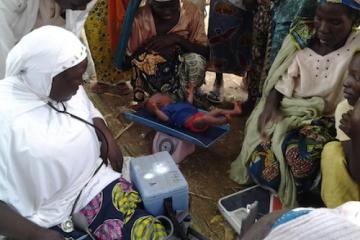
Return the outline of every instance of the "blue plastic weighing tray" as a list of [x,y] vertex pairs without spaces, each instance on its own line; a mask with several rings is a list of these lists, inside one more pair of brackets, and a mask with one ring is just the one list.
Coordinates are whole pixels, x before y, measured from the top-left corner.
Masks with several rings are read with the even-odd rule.
[[[207,148],[214,143],[225,134],[230,130],[229,124],[218,126],[209,127],[207,131],[200,133],[195,133],[190,131],[183,128],[178,128],[174,126],[170,126],[170,125],[160,121],[150,114],[143,109],[136,112],[125,112],[125,117],[130,120],[145,126],[152,128],[156,130],[180,139],[194,144],[202,147]],[[205,112],[207,111],[199,110]]]

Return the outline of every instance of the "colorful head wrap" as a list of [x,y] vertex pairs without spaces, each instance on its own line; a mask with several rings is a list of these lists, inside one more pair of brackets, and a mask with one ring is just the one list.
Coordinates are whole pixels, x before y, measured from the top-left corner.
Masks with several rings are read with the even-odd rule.
[[360,10],[360,0],[318,0],[320,4],[327,3],[334,3],[343,4],[351,8],[356,10]]

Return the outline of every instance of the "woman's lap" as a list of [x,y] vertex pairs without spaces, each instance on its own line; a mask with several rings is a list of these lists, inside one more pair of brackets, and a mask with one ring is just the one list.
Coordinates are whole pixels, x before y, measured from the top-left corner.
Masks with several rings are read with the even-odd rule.
[[[144,52],[135,57],[132,66],[133,70],[133,74],[131,83],[134,89],[134,94],[140,91],[152,95],[159,92],[171,95],[174,99],[182,101],[186,100],[186,87],[190,83],[196,86],[200,86],[204,83],[206,66],[206,60],[200,54],[190,53],[181,55],[177,55],[172,58],[167,57],[167,59],[158,54]],[[144,53],[147,58],[143,59]],[[159,61],[156,59],[162,59]],[[137,100],[135,94],[135,100]]]
[[267,142],[258,145],[252,154],[250,158],[249,171],[251,176],[257,184],[258,184],[271,189],[276,192],[279,188],[281,177],[280,179],[280,174],[279,163],[274,154],[270,149],[271,143]]
[[[124,239],[164,239],[166,232],[160,223],[152,216],[146,213],[143,209],[139,208],[141,201],[140,194],[133,189],[131,184],[122,178],[110,184],[79,212],[85,216],[88,222],[90,231],[95,235],[97,239],[105,240]],[[59,225],[52,228],[58,231],[67,238],[78,239],[91,239],[83,232],[76,230],[66,234]],[[152,227],[147,227],[152,224]]]
[[[314,121],[310,124],[298,129],[295,129],[287,133],[283,142],[282,147],[284,158],[294,178],[298,193],[299,192],[305,192],[311,190],[318,182],[320,170],[320,162],[322,149],[325,144],[333,139],[333,120],[322,119],[320,120]],[[279,187],[281,179],[281,175],[278,161],[270,148],[271,143],[261,143],[255,150],[251,156],[249,167],[248,166],[250,174],[256,183],[262,185],[275,191],[277,191]]]

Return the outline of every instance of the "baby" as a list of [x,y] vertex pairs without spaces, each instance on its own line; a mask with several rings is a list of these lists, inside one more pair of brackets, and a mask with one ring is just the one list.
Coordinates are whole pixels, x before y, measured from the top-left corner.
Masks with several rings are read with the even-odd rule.
[[145,105],[146,108],[150,113],[155,115],[160,121],[167,122],[178,127],[183,127],[193,132],[203,132],[207,130],[211,126],[222,125],[229,122],[232,115],[241,115],[241,106],[239,102],[234,102],[234,107],[232,110],[218,109],[214,109],[207,113],[200,111],[192,105],[193,101],[194,91],[194,87],[190,85],[187,89],[187,102],[183,102],[175,103],[169,95],[161,94],[159,93],[154,95],[149,98]]

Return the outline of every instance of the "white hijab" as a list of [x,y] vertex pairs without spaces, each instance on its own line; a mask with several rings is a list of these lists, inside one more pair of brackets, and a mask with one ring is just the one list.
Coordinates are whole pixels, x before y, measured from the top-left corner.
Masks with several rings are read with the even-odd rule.
[[[47,105],[53,77],[62,72],[82,62],[86,57],[86,49],[74,34],[62,28],[51,26],[46,26],[35,30],[23,37],[19,43],[10,51],[6,63],[6,78],[0,82],[0,199],[17,209],[19,213],[38,224],[45,227],[53,226],[62,222],[69,216],[75,199],[101,162],[99,150],[100,146],[93,128],[65,114],[58,113]],[[101,117],[100,113],[96,110],[81,86],[76,95],[64,103],[68,111],[90,122],[96,117]],[[85,189],[84,196],[80,199],[77,209],[81,208],[109,183],[120,176],[109,168],[103,168]],[[61,104],[53,104],[61,109]]]
[[4,81],[13,85],[12,94],[16,94],[16,100],[13,104],[19,104],[19,106],[13,107],[12,115],[18,115],[37,107],[47,104],[52,84],[52,78],[63,71],[82,62],[86,57],[86,48],[74,34],[61,28],[53,26],[46,26],[35,30],[30,34],[24,36],[20,41],[9,53],[6,62],[6,71]]

